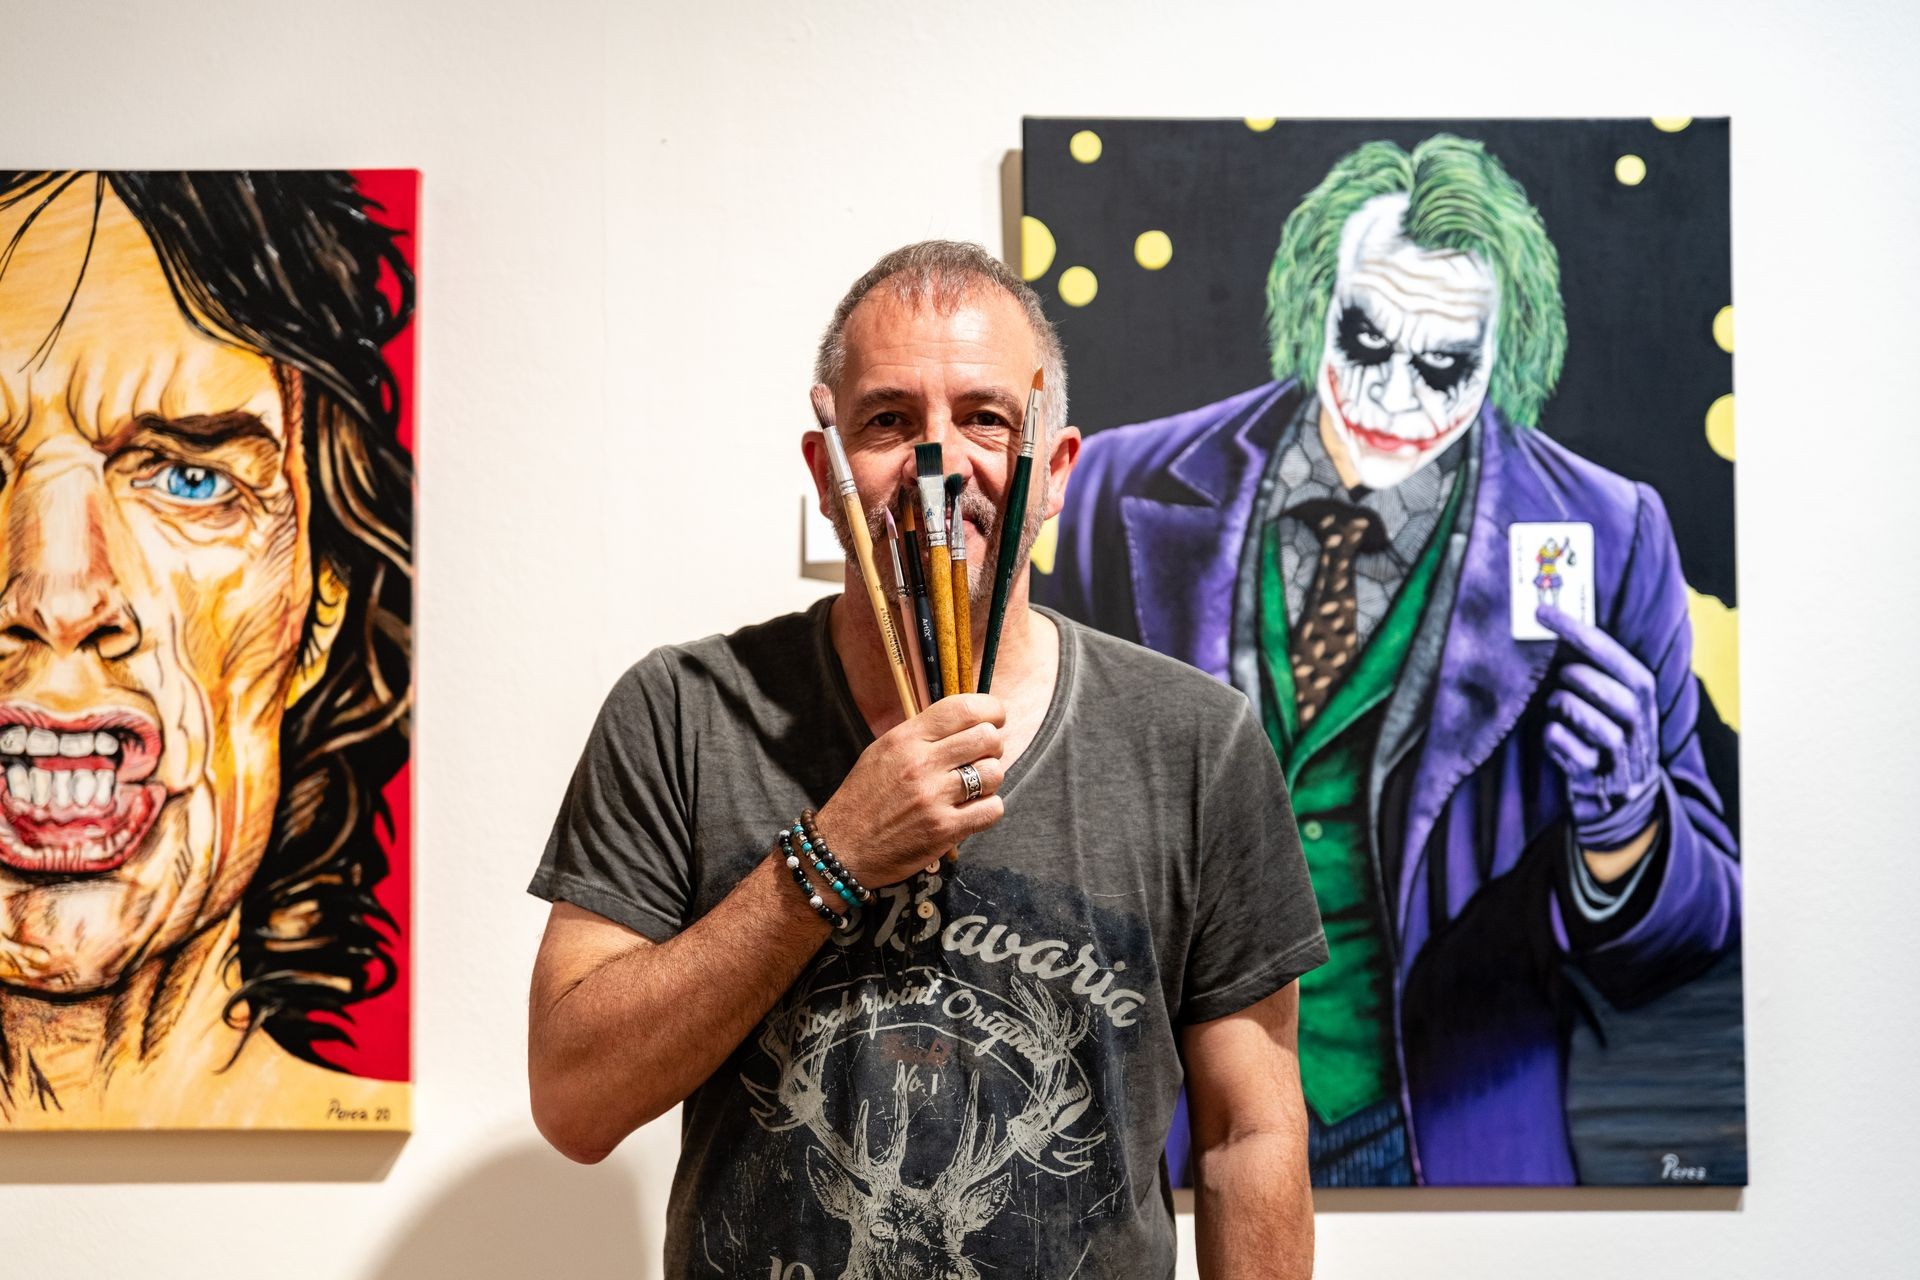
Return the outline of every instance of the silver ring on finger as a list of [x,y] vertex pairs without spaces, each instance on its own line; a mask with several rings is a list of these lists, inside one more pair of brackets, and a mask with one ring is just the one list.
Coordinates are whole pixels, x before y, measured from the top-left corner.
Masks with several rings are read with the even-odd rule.
[[967,763],[959,766],[955,770],[958,774],[965,790],[964,801],[969,802],[980,799],[983,794],[983,786],[979,773],[973,764]]

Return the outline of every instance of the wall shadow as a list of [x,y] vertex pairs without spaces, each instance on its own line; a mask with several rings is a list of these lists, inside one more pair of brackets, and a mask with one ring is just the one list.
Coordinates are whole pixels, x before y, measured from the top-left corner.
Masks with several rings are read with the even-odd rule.
[[465,1280],[513,1280],[559,1274],[570,1280],[627,1280],[657,1263],[661,1246],[660,1234],[640,1221],[640,1183],[632,1169],[614,1160],[592,1168],[573,1164],[541,1144],[529,1140],[479,1158],[465,1172],[445,1183],[398,1231],[382,1257],[361,1275],[361,1280],[414,1280],[428,1276],[457,1276]]
[[257,1132],[103,1132],[70,1131],[0,1134],[0,1185],[61,1184],[378,1182],[384,1180],[409,1137],[403,1133]]

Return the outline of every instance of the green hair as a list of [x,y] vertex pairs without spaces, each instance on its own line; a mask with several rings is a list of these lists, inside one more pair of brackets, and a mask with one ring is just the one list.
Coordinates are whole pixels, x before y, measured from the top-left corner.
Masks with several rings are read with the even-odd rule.
[[1441,133],[1418,144],[1410,154],[1391,142],[1370,141],[1342,158],[1287,219],[1268,277],[1268,324],[1275,378],[1314,381],[1323,352],[1343,230],[1351,216],[1374,197],[1397,193],[1410,195],[1401,231],[1418,247],[1475,253],[1491,267],[1499,286],[1499,307],[1495,327],[1496,359],[1488,394],[1496,408],[1512,423],[1534,426],[1560,375],[1567,344],[1557,253],[1537,212],[1520,186],[1481,143]]

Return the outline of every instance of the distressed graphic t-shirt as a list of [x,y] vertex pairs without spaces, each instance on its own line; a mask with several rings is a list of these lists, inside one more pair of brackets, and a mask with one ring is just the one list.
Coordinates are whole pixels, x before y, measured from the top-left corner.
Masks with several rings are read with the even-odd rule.
[[[1060,632],[1059,680],[1041,729],[1003,782],[1006,816],[936,874],[880,889],[855,932],[836,934],[754,1031],[686,1102],[665,1250],[667,1275],[810,1280],[985,1280],[1171,1276],[1175,1267],[1171,1191],[1161,1151],[1182,1079],[1178,1029],[1245,1009],[1325,960],[1327,954],[1282,778],[1262,727],[1241,694],[1182,664],[1048,613]],[[710,911],[769,850],[778,827],[828,800],[870,740],[830,644],[827,600],[805,613],[647,655],[616,684],[595,725],[531,887],[542,898],[571,901],[662,943]]]

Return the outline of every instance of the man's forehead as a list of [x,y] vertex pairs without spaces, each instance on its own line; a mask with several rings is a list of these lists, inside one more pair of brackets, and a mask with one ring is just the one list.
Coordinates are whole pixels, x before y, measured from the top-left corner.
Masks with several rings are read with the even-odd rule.
[[47,409],[70,415],[86,430],[103,433],[142,413],[173,418],[236,411],[252,412],[279,433],[280,402],[271,361],[258,353],[214,339],[193,326],[182,313],[144,229],[108,187],[97,191],[91,176],[82,176],[36,214],[41,195],[18,203],[0,214],[0,243],[10,242],[30,218],[0,285],[0,412],[9,423]]
[[1350,217],[1342,233],[1339,263],[1340,285],[1364,284],[1387,295],[1394,303],[1412,311],[1425,305],[1490,308],[1497,298],[1497,282],[1491,269],[1479,254],[1459,250],[1422,248],[1405,236],[1404,221],[1410,203],[1407,193],[1394,193],[1372,198]]
[[954,298],[905,297],[883,284],[862,300],[849,315],[844,332],[847,377],[857,382],[878,377],[893,381],[957,374],[971,379],[990,378],[1024,386],[1038,360],[1033,333],[1023,308],[1000,288],[976,284]]

